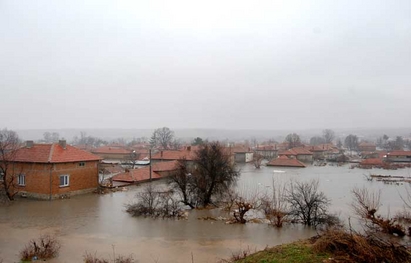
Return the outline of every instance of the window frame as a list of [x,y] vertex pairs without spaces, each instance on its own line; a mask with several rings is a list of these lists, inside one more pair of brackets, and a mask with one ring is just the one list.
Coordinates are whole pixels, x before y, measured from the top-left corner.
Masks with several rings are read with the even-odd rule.
[[85,167],[85,162],[79,162],[79,166],[81,167]]
[[21,174],[18,175],[17,180],[18,186],[24,186],[26,185],[26,181],[25,178],[26,180],[26,175],[21,173]]
[[[59,178],[59,187],[61,188],[65,187],[69,187],[70,185],[70,175],[68,174],[62,174],[64,175],[60,175]],[[63,184],[61,184],[61,178],[65,178],[63,180]]]

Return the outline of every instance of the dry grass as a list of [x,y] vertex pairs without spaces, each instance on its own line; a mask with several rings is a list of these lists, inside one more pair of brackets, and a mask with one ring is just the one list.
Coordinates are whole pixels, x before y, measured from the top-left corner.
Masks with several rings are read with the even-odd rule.
[[329,229],[323,233],[313,245],[314,250],[318,252],[328,252],[334,254],[336,260],[344,262],[373,263],[373,262],[377,263],[384,262],[397,263],[410,262],[411,258],[410,252],[403,246],[397,243],[379,237],[375,235],[367,236],[361,235],[357,233],[351,233],[341,229]]
[[55,237],[48,235],[43,235],[38,239],[34,239],[29,242],[25,247],[25,248],[20,251],[20,257],[22,261],[32,260],[32,258],[36,257],[43,260],[45,259],[49,259],[53,258],[57,256],[61,246],[59,242]]
[[232,253],[231,257],[228,259],[221,259],[217,262],[220,263],[231,263],[241,261],[247,259],[247,258],[254,253],[256,253],[256,249],[254,249],[254,251],[251,250],[249,246],[248,247],[244,249],[240,249],[237,251]]
[[257,251],[254,250],[253,252],[250,248],[250,247],[245,248],[247,249],[243,249],[236,252],[233,252],[229,262],[233,262],[244,259],[248,256]]

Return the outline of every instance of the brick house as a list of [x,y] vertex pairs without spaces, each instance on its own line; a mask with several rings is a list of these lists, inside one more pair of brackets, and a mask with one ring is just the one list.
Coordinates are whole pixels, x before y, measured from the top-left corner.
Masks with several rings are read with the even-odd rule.
[[22,195],[35,198],[44,199],[53,199],[90,192],[94,190],[98,187],[99,165],[100,157],[88,152],[66,144],[66,141],[62,140],[58,143],[48,144],[34,144],[33,141],[27,141],[26,146],[18,149],[11,164],[12,174],[17,175],[17,183],[16,190]]
[[386,156],[386,160],[390,162],[411,162],[411,151],[397,150],[398,151],[393,151],[389,152]]
[[258,146],[254,149],[256,153],[261,155],[265,158],[269,160],[273,159],[278,157],[278,151],[277,145],[261,145],[263,146]]
[[358,146],[358,150],[361,152],[365,151],[370,152],[376,151],[376,145],[374,143],[364,142],[360,142]]
[[234,154],[234,159],[236,163],[245,163],[252,162],[253,160],[253,152],[250,148],[242,146],[233,146],[235,147],[230,147],[231,153]]

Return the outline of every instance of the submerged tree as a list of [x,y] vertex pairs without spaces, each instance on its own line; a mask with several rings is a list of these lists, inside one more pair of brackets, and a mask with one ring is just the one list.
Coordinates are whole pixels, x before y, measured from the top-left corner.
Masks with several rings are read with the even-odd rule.
[[366,230],[371,231],[375,231],[375,230],[390,234],[394,234],[400,236],[405,236],[405,228],[394,219],[385,218],[377,214],[380,207],[381,207],[381,203],[380,199],[381,195],[381,191],[376,192],[370,191],[365,187],[363,188],[354,188],[352,191],[353,197],[353,201],[351,205],[355,214],[361,218],[365,223]]
[[176,171],[170,175],[169,180],[168,178],[168,183],[174,191],[175,191],[180,195],[182,203],[191,207],[193,209],[196,205],[196,201],[194,195],[192,180],[192,174],[189,170],[188,162],[184,159],[178,161],[178,166]]
[[202,144],[195,154],[196,155],[190,166],[188,161],[180,159],[177,171],[171,175],[168,182],[172,189],[178,193],[181,197],[181,202],[191,207],[206,206],[212,203],[212,197],[226,193],[236,181],[239,175],[239,171],[236,170],[229,151],[224,148],[219,142],[211,142],[213,143]]
[[192,183],[197,200],[201,205],[206,206],[212,203],[212,197],[218,194],[221,194],[228,190],[237,180],[239,176],[239,171],[235,169],[234,163],[231,158],[231,153],[224,148],[219,142],[212,142],[201,146],[199,150],[196,152],[196,156],[194,161],[196,168]]
[[307,182],[292,182],[288,188],[286,193],[285,200],[289,203],[290,207],[289,215],[295,220],[299,221],[304,224],[310,226],[316,226],[325,223],[329,220],[328,207],[330,205],[330,201],[323,192],[319,191],[319,180],[312,180]]
[[288,217],[290,212],[290,208],[289,204],[286,200],[287,189],[285,184],[277,182],[273,178],[272,185],[272,191],[271,195],[266,194],[263,198],[262,196],[261,205],[263,210],[266,217],[274,227],[275,226],[279,228],[282,227],[284,222],[288,221]]
[[260,169],[262,161],[263,161],[264,157],[263,155],[257,152],[254,152],[253,155],[253,161],[255,168]]

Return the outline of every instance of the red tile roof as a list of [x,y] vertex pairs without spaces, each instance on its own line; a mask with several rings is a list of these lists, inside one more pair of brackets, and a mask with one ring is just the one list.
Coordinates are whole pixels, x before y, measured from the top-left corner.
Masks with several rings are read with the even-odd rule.
[[75,147],[79,149],[84,150],[91,152],[94,148],[92,145],[82,144],[78,144],[80,145],[72,145]]
[[14,161],[19,162],[47,163],[62,163],[69,162],[92,161],[97,161],[102,159],[100,157],[88,152],[69,145],[66,145],[65,149],[57,143],[52,144],[34,144],[31,148],[23,147],[18,149]]
[[119,147],[115,146],[116,147],[108,146],[103,146],[92,150],[93,153],[100,154],[130,154],[132,151],[123,147]]
[[267,162],[267,166],[275,166],[292,167],[306,167],[306,165],[298,160],[296,159],[289,158],[286,156],[281,156],[276,159],[271,160],[268,164]]
[[[116,175],[112,177],[113,181],[127,182],[131,183],[136,182],[149,180],[150,178],[150,172],[149,167],[142,167],[144,168],[128,170],[126,172]],[[152,172],[152,179],[158,179],[162,177],[157,173],[153,171]]]
[[300,155],[312,155],[312,152],[309,151],[308,148],[304,147],[297,147],[284,151],[280,152],[279,155],[295,156]]
[[234,153],[248,153],[252,152],[251,149],[248,148],[243,146],[233,146],[235,147],[231,147],[231,152]]
[[173,171],[178,169],[178,161],[167,161],[165,162],[159,162],[152,165],[152,171],[158,172],[169,171]]
[[374,143],[366,142],[361,142],[357,145],[360,147],[375,147],[376,145]]
[[[131,183],[136,182],[149,180],[150,178],[150,168],[151,167],[147,166],[139,169],[135,169],[127,170],[124,172],[113,177],[113,181],[127,182]],[[160,172],[169,171],[173,171],[177,169],[177,161],[173,161],[169,162],[163,162],[157,163],[152,166],[152,179],[158,179],[163,177],[158,173]]]
[[161,151],[151,157],[152,160],[176,160],[185,159],[189,161],[191,161],[195,159],[196,155],[196,150],[190,149],[191,150],[185,149],[187,150],[167,150]]
[[388,153],[387,155],[390,156],[411,156],[411,151],[407,151],[397,150],[398,151],[393,151]]
[[383,165],[383,161],[381,159],[377,158],[368,158],[370,159],[366,159],[360,162],[360,165]]
[[275,145],[264,145],[256,147],[256,150],[259,151],[275,151],[277,150],[277,146]]

